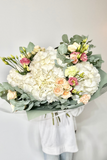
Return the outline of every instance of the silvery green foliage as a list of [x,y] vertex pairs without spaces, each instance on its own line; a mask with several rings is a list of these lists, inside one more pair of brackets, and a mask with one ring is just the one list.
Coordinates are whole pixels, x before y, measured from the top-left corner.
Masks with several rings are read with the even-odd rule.
[[[0,96],[1,98],[6,100],[9,104],[10,103],[15,106],[14,112],[15,111],[20,111],[24,110],[28,111],[32,109],[58,109],[58,108],[61,109],[66,109],[67,107],[72,108],[72,105],[76,104],[77,102],[72,100],[60,99],[60,101],[49,103],[46,101],[38,101],[30,94],[25,93],[23,90],[17,87],[13,87],[7,82],[2,83],[4,84],[0,84]],[[16,99],[13,99],[9,101],[7,100],[7,96],[8,90],[16,91],[18,96]]]
[[[67,59],[65,55],[69,54],[68,53],[67,46],[74,43],[75,42],[81,44],[83,40],[87,38],[88,40],[88,36],[81,35],[83,36],[77,35],[75,35],[69,39],[71,40],[69,42],[68,37],[65,33],[62,37],[62,41],[57,50],[58,54],[57,52],[57,57],[61,59],[62,63],[65,63],[70,64],[68,63],[72,64],[69,62],[73,62],[69,60],[71,59]],[[92,53],[91,49],[95,48],[96,47],[92,44],[89,44],[93,41],[91,40],[90,40],[85,43],[89,45],[87,56],[88,56],[88,61],[93,64],[96,68],[101,68],[101,64],[104,62],[101,57],[101,55],[92,55]],[[57,62],[55,62],[56,67],[58,67]]]
[[92,55],[88,56],[88,61],[92,64],[97,68],[101,68],[101,66],[104,61],[103,62],[102,58],[100,54],[96,55]]
[[[30,52],[33,51],[33,50],[35,46],[32,42],[29,42],[28,46],[26,47],[28,48],[24,47],[26,50],[26,52]],[[23,47],[19,47],[19,51],[23,51]]]

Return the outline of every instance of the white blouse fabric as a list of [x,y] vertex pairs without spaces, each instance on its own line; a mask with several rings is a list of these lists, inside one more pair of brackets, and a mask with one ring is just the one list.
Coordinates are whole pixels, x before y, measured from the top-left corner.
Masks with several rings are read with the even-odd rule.
[[[53,123],[52,118],[52,114],[50,113],[46,115],[46,119],[44,115],[42,116],[40,116],[39,129],[41,140],[42,149],[44,153],[54,155],[58,155],[64,152],[77,152],[78,150],[76,139],[75,130],[77,130],[75,118],[77,116],[83,111],[84,107],[84,106],[74,109],[72,109],[67,112],[65,112],[63,110],[63,115],[62,112],[58,112],[58,116],[60,117],[61,122],[59,122],[59,126],[54,112],[54,126]],[[71,116],[69,118],[66,114],[67,113]]]

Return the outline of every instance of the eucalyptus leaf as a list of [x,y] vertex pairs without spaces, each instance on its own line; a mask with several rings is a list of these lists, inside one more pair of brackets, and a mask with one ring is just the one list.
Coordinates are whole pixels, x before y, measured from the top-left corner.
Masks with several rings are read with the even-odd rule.
[[84,39],[79,35],[74,35],[73,37],[73,41],[75,41],[75,42],[79,43]]
[[12,99],[11,98],[10,103],[17,107],[23,106],[27,105],[30,101],[31,100],[25,100],[27,101],[21,100],[23,101],[18,101],[14,99]]
[[27,47],[27,52],[29,52],[33,51],[33,50],[35,46],[32,42],[30,42]]
[[5,90],[5,89],[1,83],[0,84],[0,92],[4,92]]
[[99,60],[95,62],[97,63],[94,64],[95,67],[100,68],[101,68],[101,66],[104,61],[103,60]]
[[10,103],[15,106],[15,112],[16,110],[20,111],[24,110],[27,104],[28,105],[30,101],[31,100],[25,100],[27,101],[21,100],[23,101],[17,101],[13,99],[12,100],[11,98]]
[[61,105],[57,105],[56,108],[57,109],[61,109]]
[[35,104],[36,107],[39,107],[40,105],[40,101],[36,101]]
[[0,97],[5,100],[9,103],[9,101],[7,99],[7,93],[3,94],[0,96]]
[[69,42],[67,34],[64,34],[62,37],[63,42],[67,43],[68,45],[69,43]]
[[94,48],[96,47],[92,44],[90,44],[89,47],[89,51],[93,48]]
[[86,42],[88,43],[87,44],[91,43],[93,41],[91,40]]
[[57,58],[59,58],[62,62],[63,63],[71,63],[73,60],[66,58],[65,55],[62,55],[57,52]]
[[63,44],[65,42],[60,42],[60,44]]
[[51,109],[56,108],[57,105],[58,107],[59,103],[57,100],[56,102],[55,102],[48,104],[48,108]]
[[70,44],[74,44],[72,43],[74,42],[72,36],[70,39]]
[[31,110],[33,108],[34,104],[35,103],[31,102],[28,104],[28,108],[25,110],[27,111]]
[[94,62],[95,57],[94,56],[90,56],[88,59],[88,61],[91,62],[89,63]]
[[87,53],[87,57],[88,56],[92,55],[92,51],[90,51]]
[[88,59],[88,61],[94,65],[95,67],[100,68],[101,68],[101,66],[104,61],[103,62],[102,58],[100,54],[95,54],[97,55],[91,55]]
[[42,104],[48,103],[47,102],[47,100],[43,101],[39,102]]
[[100,60],[101,59],[98,58],[94,59],[94,62],[96,62]]
[[60,99],[61,104],[65,103],[67,100],[68,99]]
[[58,69],[59,68],[63,69],[63,67],[59,65],[56,59],[55,60],[55,65]]
[[23,94],[23,90],[21,89],[17,86],[13,88],[15,89],[15,90],[20,93]]
[[20,101],[20,99],[24,99],[29,100],[30,99],[28,95],[24,93],[24,95],[23,93],[19,99]]
[[67,52],[67,46],[64,44],[60,44],[58,48],[58,52],[62,55],[66,54]]
[[4,86],[5,90],[9,90],[14,91],[14,88],[7,82],[3,82],[3,88]]
[[2,91],[1,93],[0,91],[0,98],[3,94]]
[[82,35],[82,40],[86,39],[87,38],[88,40],[88,36],[86,36]]
[[61,105],[61,108],[62,110],[67,109],[67,106],[63,105]]

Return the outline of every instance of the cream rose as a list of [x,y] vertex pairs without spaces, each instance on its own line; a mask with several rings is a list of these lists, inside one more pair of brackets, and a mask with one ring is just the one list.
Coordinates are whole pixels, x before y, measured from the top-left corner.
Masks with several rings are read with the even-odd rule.
[[68,45],[68,50],[71,52],[75,52],[80,45],[78,43],[74,42],[72,45]]
[[59,86],[56,86],[54,89],[54,93],[58,96],[62,95],[63,93],[63,88]]
[[70,91],[65,90],[63,93],[62,97],[61,95],[62,98],[67,99],[71,97],[72,95]]
[[14,99],[17,98],[17,94],[15,90],[14,92],[10,90],[8,90],[7,99],[8,100]]

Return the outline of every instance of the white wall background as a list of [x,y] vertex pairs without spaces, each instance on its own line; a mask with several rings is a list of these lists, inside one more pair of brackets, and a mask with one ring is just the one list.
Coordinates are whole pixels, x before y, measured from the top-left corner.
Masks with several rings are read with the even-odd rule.
[[[38,44],[43,47],[51,46],[56,47],[61,40],[61,36],[65,33],[69,35],[69,38],[75,34],[85,35],[89,35],[89,39],[93,39],[93,44],[97,46],[93,51],[94,54],[101,54],[105,62],[102,66],[102,69],[107,72],[107,0],[53,0],[12,0],[0,0],[0,56],[9,56],[10,54],[17,55],[19,54],[19,46],[27,46],[30,40],[36,45]],[[2,110],[8,110],[9,105],[2,100],[0,100],[1,107],[0,116],[0,159],[6,160],[8,159],[23,160],[21,159],[43,160],[43,157],[41,149],[39,135],[37,126],[39,125],[35,121],[31,122],[27,121],[26,115],[20,115],[5,113],[2,112]],[[107,158],[107,154],[104,148],[107,148],[106,127],[107,120],[106,116],[107,110],[106,108],[107,104],[106,98],[107,94],[105,94],[97,100],[89,104],[84,112],[78,119],[78,139],[79,147],[80,151],[75,155],[74,159],[77,160],[77,159],[106,160]],[[0,82],[6,81],[6,77],[10,69],[10,68],[6,66],[0,60]],[[86,141],[84,141],[86,137]]]

